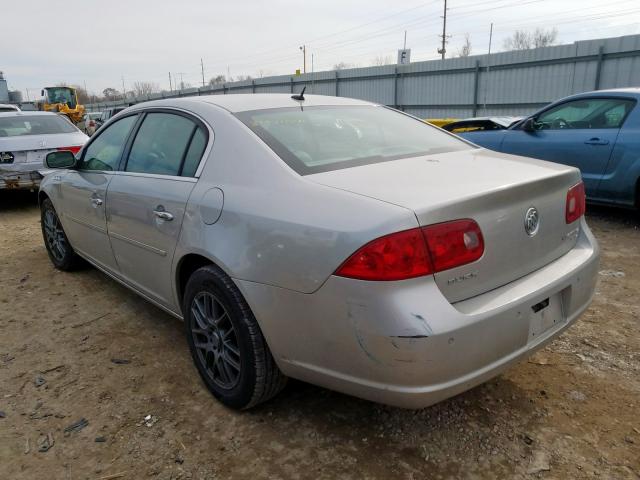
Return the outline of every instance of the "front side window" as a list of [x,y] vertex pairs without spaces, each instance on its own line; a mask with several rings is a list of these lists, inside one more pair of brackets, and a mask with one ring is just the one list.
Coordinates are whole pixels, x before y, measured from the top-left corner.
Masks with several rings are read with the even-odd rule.
[[55,114],[52,115],[21,115],[2,117],[0,119],[0,137],[24,136],[33,135],[53,134],[72,133],[78,131],[67,119]]
[[299,107],[248,111],[237,114],[238,118],[250,128],[292,168],[299,174],[304,175],[409,157],[470,149],[474,147],[419,120],[384,107],[372,106],[328,106],[306,107]]
[[[135,138],[130,151],[125,170],[131,172],[177,176],[181,175],[188,176],[193,175],[204,150],[201,135],[196,135],[201,129],[192,120],[180,115],[161,112],[152,112],[147,114]],[[203,141],[206,145],[206,136]],[[193,148],[189,147],[193,144]]]
[[578,129],[587,129],[620,128],[628,114],[636,103],[632,100],[613,98],[591,98],[570,101],[543,112],[536,120],[535,125],[538,130]]
[[137,115],[131,115],[118,120],[99,132],[98,136],[91,143],[86,150],[79,168],[83,170],[112,171],[117,169],[122,153],[124,146],[130,132],[138,117]]

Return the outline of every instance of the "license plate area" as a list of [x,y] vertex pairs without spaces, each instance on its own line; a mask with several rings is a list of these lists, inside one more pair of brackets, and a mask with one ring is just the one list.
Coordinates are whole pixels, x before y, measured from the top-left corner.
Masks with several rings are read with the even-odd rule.
[[564,315],[561,294],[557,293],[531,306],[529,313],[529,329],[528,342],[535,341],[547,331],[564,323],[566,319]]

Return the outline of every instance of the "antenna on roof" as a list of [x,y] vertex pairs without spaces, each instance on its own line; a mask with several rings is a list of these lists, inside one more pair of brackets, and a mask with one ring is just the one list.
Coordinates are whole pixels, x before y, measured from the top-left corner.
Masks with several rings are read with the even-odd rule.
[[304,95],[306,88],[306,86],[305,85],[299,95],[292,95],[291,98],[295,100],[303,101],[305,100]]

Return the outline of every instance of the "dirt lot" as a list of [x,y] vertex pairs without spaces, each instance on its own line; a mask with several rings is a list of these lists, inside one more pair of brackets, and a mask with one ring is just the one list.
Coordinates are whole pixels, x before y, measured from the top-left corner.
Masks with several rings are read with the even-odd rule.
[[[640,219],[631,212],[590,208],[589,221],[604,250],[596,301],[578,323],[546,349],[487,384],[426,410],[408,411],[378,405],[294,381],[276,399],[250,412],[236,413],[221,406],[207,392],[192,365],[180,323],[91,268],[71,274],[53,270],[42,243],[35,195],[8,193],[0,195],[0,412],[0,478],[9,479],[268,478],[407,478],[640,478]],[[65,429],[83,418],[88,424],[65,433]]]

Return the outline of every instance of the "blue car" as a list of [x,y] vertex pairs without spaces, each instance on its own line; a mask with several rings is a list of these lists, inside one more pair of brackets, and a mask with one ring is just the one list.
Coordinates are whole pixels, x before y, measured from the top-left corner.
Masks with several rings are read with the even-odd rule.
[[570,96],[557,101],[504,130],[474,131],[459,133],[458,135],[478,145],[501,152],[526,156],[574,166],[581,170],[588,200],[597,203],[640,208],[640,99],[640,88],[621,89],[596,91]]

